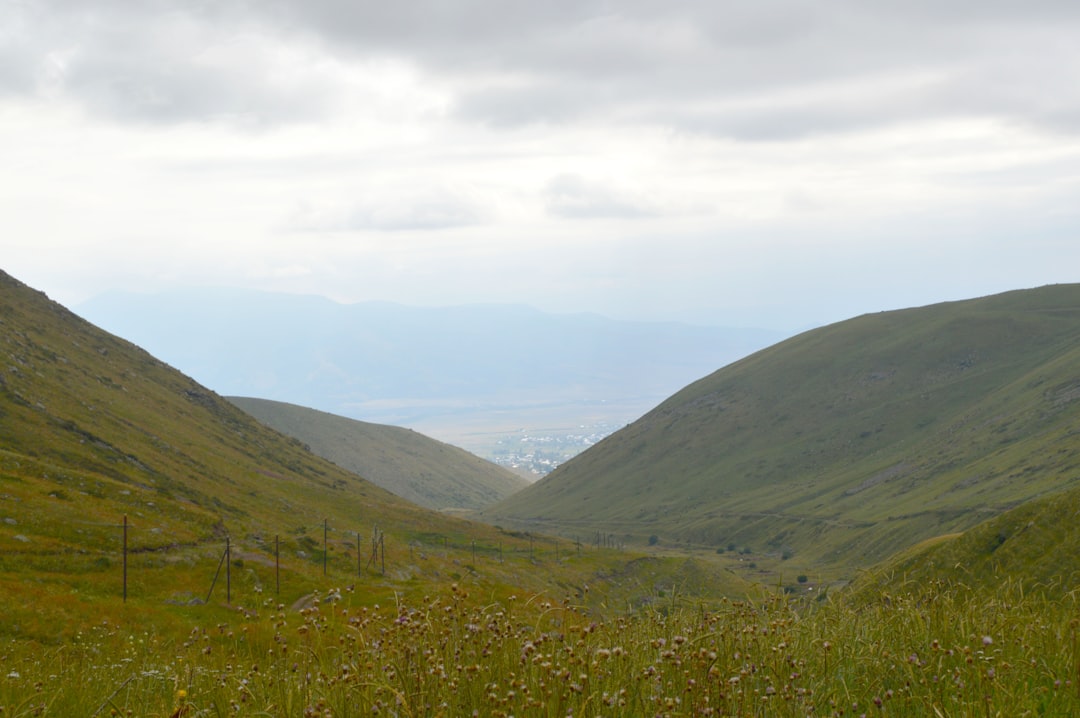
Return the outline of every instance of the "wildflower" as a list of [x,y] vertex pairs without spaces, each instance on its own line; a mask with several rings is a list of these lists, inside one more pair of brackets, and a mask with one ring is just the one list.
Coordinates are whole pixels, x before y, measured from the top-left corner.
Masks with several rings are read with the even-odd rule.
[[982,643],[984,646],[988,646],[993,644],[993,640],[991,636],[987,635],[982,637]]

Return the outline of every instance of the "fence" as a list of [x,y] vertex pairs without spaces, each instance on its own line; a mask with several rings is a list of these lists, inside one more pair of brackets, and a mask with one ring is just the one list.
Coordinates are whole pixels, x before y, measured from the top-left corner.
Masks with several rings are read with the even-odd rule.
[[[422,538],[414,538],[408,542],[409,558],[413,559],[416,551],[424,552],[441,549],[448,556],[451,552],[471,554],[472,564],[477,564],[478,557],[505,562],[505,554],[503,541],[486,544],[470,537],[465,543],[459,542],[451,543],[449,536],[438,534],[424,534]],[[363,551],[362,532],[348,530],[350,548],[353,533],[356,541],[356,576],[363,577],[365,571],[374,569],[381,575],[386,575],[386,534],[377,525],[372,529],[368,552]],[[579,539],[561,543],[559,539],[551,537],[539,538],[530,533],[512,532],[510,536],[519,540],[528,539],[527,559],[531,562],[537,561],[544,551],[557,562],[565,560],[572,554],[580,555],[584,545]],[[209,603],[218,584],[223,568],[227,604],[232,602],[232,579],[231,575],[233,546],[232,537],[227,533],[223,538],[224,546],[204,602]],[[129,572],[128,555],[133,551],[129,545],[129,530],[133,528],[125,514],[122,521],[122,597],[126,603],[129,592]],[[322,526],[321,564],[323,576],[329,575],[331,550],[329,521],[324,519]],[[276,533],[273,544],[274,585],[276,595],[281,593],[281,535]],[[303,558],[318,545],[309,537],[306,529],[302,527],[296,531],[301,537],[297,542],[296,555]],[[597,531],[592,545],[597,549],[622,548],[613,535]],[[510,550],[517,558],[527,552],[519,543]],[[569,554],[564,543],[569,543]]]

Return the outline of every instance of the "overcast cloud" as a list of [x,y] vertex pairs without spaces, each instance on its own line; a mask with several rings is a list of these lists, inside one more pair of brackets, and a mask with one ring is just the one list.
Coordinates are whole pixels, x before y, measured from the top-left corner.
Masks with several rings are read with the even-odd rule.
[[1080,255],[1080,2],[781,0],[754,2],[426,0],[388,4],[353,0],[191,1],[0,0],[0,229],[4,270],[70,305],[105,290],[219,284],[327,295],[342,302],[381,299],[410,303],[523,302],[547,309],[797,329],[874,311],[1077,279]]

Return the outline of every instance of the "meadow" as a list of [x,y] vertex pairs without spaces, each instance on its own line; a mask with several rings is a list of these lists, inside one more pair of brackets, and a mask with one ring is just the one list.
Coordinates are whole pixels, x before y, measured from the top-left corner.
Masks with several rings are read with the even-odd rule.
[[863,604],[827,600],[806,603],[781,594],[753,600],[725,600],[711,607],[670,594],[646,608],[602,620],[568,599],[554,603],[539,595],[509,595],[494,601],[455,582],[417,600],[370,604],[350,588],[329,589],[292,608],[255,593],[247,604],[178,611],[169,624],[146,622],[138,607],[113,605],[100,613],[105,618],[57,646],[7,638],[0,646],[0,716],[354,716],[1068,716],[1080,712],[1080,616],[1076,593],[1028,593],[1006,583],[993,596],[940,582],[900,595],[882,594]]

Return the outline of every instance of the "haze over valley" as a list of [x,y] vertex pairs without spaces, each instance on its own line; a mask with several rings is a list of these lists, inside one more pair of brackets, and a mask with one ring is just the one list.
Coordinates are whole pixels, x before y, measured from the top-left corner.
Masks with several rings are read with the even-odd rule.
[[207,289],[143,294],[109,293],[79,305],[78,312],[103,328],[130,339],[221,394],[283,401],[359,420],[411,428],[536,478],[640,416],[682,386],[783,337],[782,332],[673,323],[617,321],[590,314],[556,315],[521,306],[489,305],[427,308],[378,303],[343,305],[321,298],[230,289]]

